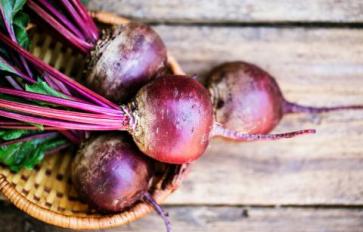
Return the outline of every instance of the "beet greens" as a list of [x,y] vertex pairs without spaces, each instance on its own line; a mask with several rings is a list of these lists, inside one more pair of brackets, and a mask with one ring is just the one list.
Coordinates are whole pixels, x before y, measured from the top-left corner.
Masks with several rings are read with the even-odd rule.
[[[67,137],[69,141],[78,142],[83,135],[77,132],[63,131],[61,133],[49,132],[44,132],[42,125],[24,123],[20,123],[12,119],[6,119],[0,116],[0,163],[8,166],[12,171],[17,171],[24,167],[31,168],[42,160],[44,155],[69,146],[69,143],[61,134]],[[48,81],[39,73],[19,54],[11,50],[4,44],[0,44],[0,87],[6,87],[15,91],[24,91],[38,93],[65,98],[68,97],[50,86]],[[5,37],[24,48],[29,48],[30,42],[29,38],[26,32],[26,27],[28,23],[28,16],[21,10],[26,2],[25,0],[8,1],[2,0],[0,7],[0,32]],[[9,96],[1,96],[0,99],[9,99]],[[12,129],[15,125],[17,129]],[[12,96],[10,99],[15,100]],[[32,130],[28,130],[31,126]]]

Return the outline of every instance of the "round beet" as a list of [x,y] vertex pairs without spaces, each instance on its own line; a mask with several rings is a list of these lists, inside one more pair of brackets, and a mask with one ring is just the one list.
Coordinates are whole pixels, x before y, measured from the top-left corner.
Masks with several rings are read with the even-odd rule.
[[155,31],[147,25],[140,23],[131,23],[111,29],[103,32],[103,36],[99,39],[96,45],[90,55],[89,61],[87,65],[88,69],[85,76],[85,83],[94,90],[107,98],[116,102],[124,102],[130,99],[141,87],[154,78],[160,73],[164,72],[166,67],[167,57],[166,47],[161,39]]
[[223,64],[212,70],[207,79],[207,86],[211,92],[214,109],[215,120],[223,126],[227,128],[250,134],[259,133],[265,134],[271,131],[279,122],[284,114],[301,112],[310,113],[319,113],[337,110],[356,109],[362,109],[362,106],[358,105],[331,107],[312,107],[304,106],[285,100],[277,83],[273,77],[265,71],[258,67],[249,63],[237,61]]
[[105,134],[105,135],[94,137],[83,144],[79,150],[72,166],[72,174],[74,186],[78,189],[79,193],[90,202],[93,206],[104,211],[118,212],[132,205],[137,201],[140,200],[149,187],[149,182],[152,176],[152,170],[150,161],[140,152],[127,135],[113,134]]
[[272,130],[279,122],[283,115],[283,98],[281,92],[274,79],[266,72],[253,65],[241,62],[233,62],[224,64],[214,69],[208,77],[207,85],[210,90],[214,107],[215,120],[226,127],[245,133],[266,133]]
[[135,141],[142,151],[152,157],[160,161],[177,164],[190,162],[198,158],[203,153],[207,146],[213,125],[212,105],[210,100],[208,91],[198,82],[186,76],[163,76],[155,80],[151,83],[143,87],[138,93],[134,101],[134,107],[133,114],[136,120],[136,124],[132,133]]
[[180,164],[192,162],[201,156],[207,148],[210,138],[215,136],[219,136],[239,141],[264,140],[269,140],[290,137],[303,133],[314,133],[310,130],[274,135],[256,135],[244,134],[224,128],[219,125],[214,123],[213,114],[213,107],[210,98],[209,92],[197,81],[187,76],[166,75],[158,78],[140,89],[133,102],[129,106],[131,112],[127,113],[132,116],[132,120],[129,122],[130,126],[129,130],[139,148],[142,152],[155,159],[165,163]]
[[165,214],[161,208],[152,198],[148,191],[153,172],[153,163],[145,156],[140,152],[130,136],[126,134],[109,133],[94,137],[82,144],[72,165],[72,177],[73,183],[82,198],[97,209],[104,212],[120,212],[130,207],[140,200],[143,200],[151,204],[162,217],[167,226],[167,230],[170,231],[170,224]]

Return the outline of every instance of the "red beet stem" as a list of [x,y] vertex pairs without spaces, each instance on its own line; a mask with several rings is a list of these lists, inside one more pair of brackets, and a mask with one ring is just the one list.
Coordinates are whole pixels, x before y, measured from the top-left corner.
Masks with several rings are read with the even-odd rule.
[[308,129],[289,132],[285,133],[275,134],[248,134],[240,133],[240,132],[227,129],[218,124],[215,124],[213,130],[212,136],[219,137],[221,137],[233,140],[242,142],[245,141],[254,141],[273,140],[277,140],[282,139],[291,138],[302,135],[308,134],[312,134],[316,133],[316,130],[312,129]]
[[83,52],[87,53],[93,46],[93,45],[84,40],[83,40],[75,35],[68,29],[59,22],[52,16],[49,14],[44,10],[36,3],[32,0],[28,0],[28,6],[47,22],[57,31],[61,33],[70,43]]
[[146,192],[144,195],[144,201],[150,204],[158,214],[163,220],[165,224],[167,232],[172,232],[171,224],[167,214],[162,208],[153,198],[150,194],[151,193]]
[[19,77],[25,80],[30,83],[34,83],[37,82],[22,72],[16,67],[13,65],[12,65],[3,58],[0,55],[0,60],[1,62],[6,64],[7,66],[11,67],[14,72]]
[[23,87],[16,81],[18,80],[16,80],[10,76],[5,76],[5,78],[12,87],[17,90],[23,90]]
[[46,0],[38,0],[39,4],[40,5],[41,5],[52,13],[60,22],[61,23],[74,34],[78,37],[83,40],[85,40],[85,38],[84,36],[79,29],[74,26],[70,20],[69,20],[63,15],[51,4]]
[[[39,131],[39,128],[35,126],[31,126],[24,124],[20,124],[6,125],[2,125],[0,122],[0,128],[3,129],[13,129],[26,130],[30,130]],[[57,131],[61,132],[62,131],[66,131],[66,129],[60,130],[58,129],[60,128],[50,127],[43,127],[43,130],[46,131]]]
[[62,134],[71,142],[75,144],[79,144],[81,141],[82,136],[81,135],[77,135],[76,132],[77,131],[65,130],[59,130],[61,131],[57,131]]
[[102,106],[117,109],[120,107],[115,104],[78,83],[78,82],[67,76],[62,73],[56,69],[45,63],[23,48],[16,43],[15,43],[4,35],[5,34],[0,33],[0,41],[4,42],[8,46],[21,55],[35,66],[40,69],[50,74],[54,78],[68,85],[81,94],[91,100]]
[[61,150],[62,150],[70,146],[72,144],[68,143],[66,143],[57,147],[46,151],[45,154],[46,155],[50,155],[60,151]]
[[7,141],[0,143],[0,147],[3,146],[5,146],[17,143],[22,142],[30,141],[34,139],[50,138],[54,138],[60,135],[56,132],[45,132],[47,133],[43,133],[35,134],[23,137],[18,139],[14,139],[9,141]]
[[292,113],[304,113],[313,114],[329,112],[334,111],[353,110],[361,110],[363,109],[363,105],[348,105],[344,106],[324,107],[318,107],[306,106],[291,102],[285,101],[283,103],[283,110],[285,114]]
[[78,112],[74,112],[66,110],[61,110],[44,107],[23,103],[0,99],[0,108],[23,113],[27,114],[31,114],[36,116],[69,121],[74,122],[86,123],[96,125],[101,125],[108,126],[112,125],[117,127],[117,125],[127,116],[113,116],[87,113]]
[[80,15],[84,21],[85,22],[86,22],[89,27],[89,31],[93,38],[94,42],[96,42],[99,38],[99,31],[96,25],[85,6],[84,6],[80,0],[70,0],[73,5],[77,10]]
[[70,107],[76,109],[91,112],[100,114],[117,116],[118,115],[122,115],[122,112],[118,109],[119,110],[114,109],[106,108],[82,102],[78,100],[73,100],[75,99],[70,100],[52,96],[35,93],[20,90],[16,90],[5,88],[1,88],[0,86],[0,94],[5,94],[13,96],[21,97],[25,98],[29,100],[34,100],[41,101],[47,103],[55,104],[66,107]]
[[[29,116],[16,113],[8,112],[9,111],[0,110],[0,115],[3,117],[29,123],[38,124],[50,127],[54,127],[58,130],[62,130],[66,129],[73,130],[98,131],[106,131],[123,130],[127,130],[129,126],[128,124],[129,124],[128,120],[122,121],[121,120],[119,126],[111,125],[110,126],[100,125],[89,124],[77,123],[68,122],[57,120],[51,119],[47,119],[36,117]],[[14,127],[11,129],[24,129],[24,127]]]
[[72,95],[65,85],[61,82],[57,80],[53,79],[46,73],[43,76],[43,78],[47,84],[51,86],[51,87],[59,92],[63,93],[63,94],[71,97]]
[[82,32],[85,37],[86,37],[93,45],[96,41],[90,32],[92,30],[83,19],[79,14],[80,8],[75,9],[74,4],[73,4],[68,0],[61,0],[62,3],[65,7],[76,23]]

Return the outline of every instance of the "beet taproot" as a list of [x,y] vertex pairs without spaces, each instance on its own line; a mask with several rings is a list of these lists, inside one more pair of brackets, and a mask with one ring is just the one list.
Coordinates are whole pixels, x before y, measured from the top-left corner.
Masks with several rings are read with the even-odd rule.
[[84,76],[84,81],[86,85],[98,93],[111,100],[118,103],[128,101],[144,85],[165,71],[167,62],[167,54],[165,45],[157,33],[152,28],[145,24],[139,23],[130,23],[125,25],[105,30],[92,51],[89,56],[89,60],[87,64],[87,71]]
[[154,201],[148,191],[150,187],[150,183],[153,176],[153,169],[154,165],[152,161],[142,154],[127,133],[106,133],[91,138],[83,144],[78,151],[72,166],[72,179],[74,186],[78,191],[81,197],[98,210],[104,212],[121,212],[131,207],[136,203],[140,201],[144,201],[152,205],[155,209],[162,217],[167,227],[167,231],[171,231],[169,222],[166,215],[159,205]]
[[303,106],[286,100],[283,95],[275,79],[267,72],[255,65],[245,62],[237,61],[222,64],[213,69],[207,77],[206,85],[211,93],[214,111],[215,120],[224,127],[245,133],[254,134],[264,134],[270,132],[280,121],[285,114],[292,113],[305,113],[312,114],[340,110],[359,109],[363,109],[362,105],[354,105],[331,107],[317,107]]

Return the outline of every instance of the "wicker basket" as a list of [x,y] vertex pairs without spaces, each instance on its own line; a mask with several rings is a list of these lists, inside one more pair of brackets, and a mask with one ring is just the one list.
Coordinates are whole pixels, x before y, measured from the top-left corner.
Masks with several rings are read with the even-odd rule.
[[[68,151],[46,157],[44,161],[37,167],[33,170],[23,170],[18,173],[13,173],[4,167],[0,167],[0,190],[3,195],[18,208],[33,217],[47,223],[66,228],[77,229],[103,229],[123,225],[138,219],[152,211],[152,207],[141,201],[128,210],[121,213],[108,215],[99,214],[80,201],[70,181],[70,165],[73,156],[72,152]],[[35,26],[32,30],[31,36],[33,44],[32,53],[41,58],[63,72],[74,77],[79,77],[82,69],[82,56],[45,33],[40,33]],[[160,203],[177,188],[188,166],[180,166],[170,165],[163,174],[155,177],[151,192],[156,201]],[[93,12],[92,17],[100,23],[109,25],[124,24],[129,20],[108,13],[100,12]],[[176,74],[183,74],[183,72],[173,57],[169,55],[168,60],[171,71]]]

